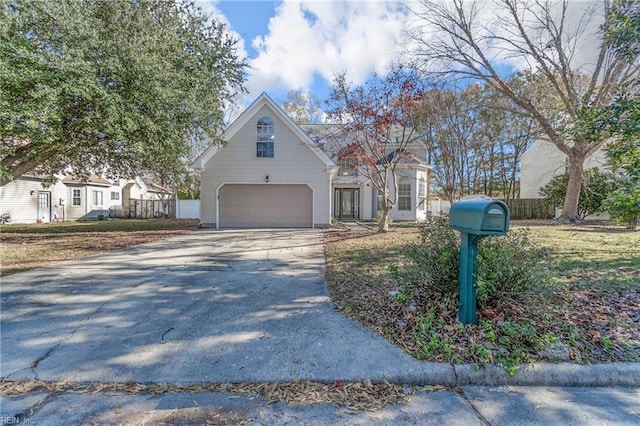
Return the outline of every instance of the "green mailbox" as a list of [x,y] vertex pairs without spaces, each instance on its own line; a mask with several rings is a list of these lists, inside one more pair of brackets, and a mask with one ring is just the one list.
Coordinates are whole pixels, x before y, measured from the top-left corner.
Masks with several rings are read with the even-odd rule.
[[506,204],[500,200],[484,199],[477,200],[465,200],[454,203],[451,207],[449,214],[449,224],[452,228],[464,233],[484,236],[491,235],[506,235],[509,225],[510,213]]
[[465,200],[454,203],[449,212],[449,226],[461,232],[459,283],[459,298],[460,302],[459,319],[464,324],[477,323],[476,308],[477,298],[476,285],[477,279],[476,275],[477,269],[476,260],[478,249],[478,241],[485,236],[494,235],[506,235],[509,227],[510,211],[506,204],[502,201],[490,199],[478,199],[474,200]]

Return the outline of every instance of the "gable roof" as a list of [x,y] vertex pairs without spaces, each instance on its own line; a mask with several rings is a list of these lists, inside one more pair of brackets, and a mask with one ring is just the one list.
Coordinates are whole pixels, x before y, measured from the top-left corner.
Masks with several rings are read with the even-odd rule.
[[99,186],[112,186],[111,182],[99,176],[93,174],[86,177],[77,176],[75,175],[71,175],[65,176],[62,180],[63,183],[68,184],[83,184]]
[[[272,111],[298,138],[303,141],[306,145],[326,166],[327,170],[335,168],[334,162],[310,139],[308,134],[300,128],[273,99],[264,92],[239,115],[230,125],[223,134],[223,138],[227,141],[231,140],[234,135],[248,123],[263,106],[269,107]],[[203,169],[205,164],[216,154],[221,147],[217,144],[211,143],[204,152],[197,157],[191,165],[197,169]]]
[[[424,161],[416,156],[407,149],[402,149],[399,148],[388,153],[386,157],[389,163],[395,160],[396,157],[400,156],[400,159],[398,160],[398,164],[417,166],[424,169],[431,169],[431,167]],[[382,159],[377,162],[378,165],[382,164]]]

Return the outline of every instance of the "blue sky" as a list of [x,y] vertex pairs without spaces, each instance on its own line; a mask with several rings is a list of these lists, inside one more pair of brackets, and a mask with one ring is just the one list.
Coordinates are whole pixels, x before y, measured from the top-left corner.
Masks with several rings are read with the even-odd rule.
[[[284,100],[288,91],[307,91],[323,102],[328,96],[331,82],[335,74],[345,72],[349,81],[356,85],[363,83],[372,72],[384,73],[388,66],[404,52],[403,31],[410,26],[412,18],[404,4],[417,5],[409,0],[281,0],[277,1],[257,0],[196,0],[197,4],[216,18],[228,24],[230,33],[239,40],[239,54],[246,58],[250,67],[245,84],[250,93],[240,102],[246,106],[264,91],[277,101]],[[501,60],[499,68],[507,72],[532,66],[524,57],[506,56],[499,45],[487,46],[489,55]],[[486,2],[478,11],[478,19],[486,24],[482,31],[501,31],[498,25],[500,13],[492,2]],[[589,64],[594,60],[585,62],[583,58],[593,56],[594,44],[586,38],[571,61]],[[590,2],[575,1],[569,4],[578,11],[590,6]],[[569,13],[569,20],[574,20],[574,26],[579,24],[582,13]]]
[[227,22],[233,35],[240,40],[241,53],[247,57],[250,67],[246,84],[250,94],[243,102],[248,103],[264,91],[277,100],[284,100],[288,91],[297,90],[310,92],[321,101],[327,98],[333,74],[345,71],[350,81],[356,84],[362,83],[373,71],[382,72],[400,53],[399,42],[406,15],[395,0],[348,0],[275,1],[257,0],[250,1],[212,0],[200,0],[196,3],[208,12]]

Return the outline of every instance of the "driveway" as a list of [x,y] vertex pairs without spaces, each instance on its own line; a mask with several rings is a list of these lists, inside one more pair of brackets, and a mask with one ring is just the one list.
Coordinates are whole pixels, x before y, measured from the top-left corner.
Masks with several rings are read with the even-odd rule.
[[405,382],[423,381],[426,376],[439,383],[454,382],[453,371],[448,367],[416,361],[391,344],[338,313],[332,307],[323,276],[324,257],[320,230],[259,230],[225,231],[202,230],[195,233],[1,278],[1,377],[11,379],[168,383],[184,384],[208,382],[283,381],[298,379],[328,382],[335,380],[380,380],[386,377]]

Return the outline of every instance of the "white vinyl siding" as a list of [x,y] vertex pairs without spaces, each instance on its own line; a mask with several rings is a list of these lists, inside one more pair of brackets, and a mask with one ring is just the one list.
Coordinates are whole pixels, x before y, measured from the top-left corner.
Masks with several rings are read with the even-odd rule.
[[[223,147],[206,163],[202,174],[201,205],[201,221],[205,224],[215,224],[217,219],[216,204],[217,193],[223,184],[249,183],[258,184],[265,184],[266,177],[269,176],[269,184],[306,184],[313,190],[313,215],[314,225],[328,225],[330,221],[330,183],[326,164],[283,122],[273,112],[268,106],[264,104],[228,142],[227,146]],[[277,155],[269,161],[256,157],[256,124],[258,119],[267,116],[274,118],[274,138],[277,143]]]

